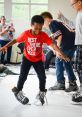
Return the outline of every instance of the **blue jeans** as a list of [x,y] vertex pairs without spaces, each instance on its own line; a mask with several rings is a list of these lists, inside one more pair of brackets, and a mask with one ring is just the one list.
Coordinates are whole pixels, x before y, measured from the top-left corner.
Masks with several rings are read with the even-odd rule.
[[[63,60],[58,59],[60,58],[56,58],[55,62],[56,68],[56,72],[57,80],[58,82],[63,81],[64,81],[64,70],[65,68],[69,81],[73,81],[77,79],[76,78],[74,74],[72,66],[71,61],[70,62],[66,62]],[[74,54],[75,50],[67,50],[61,49],[64,53],[66,55],[69,57],[71,58],[69,59],[72,59]]]

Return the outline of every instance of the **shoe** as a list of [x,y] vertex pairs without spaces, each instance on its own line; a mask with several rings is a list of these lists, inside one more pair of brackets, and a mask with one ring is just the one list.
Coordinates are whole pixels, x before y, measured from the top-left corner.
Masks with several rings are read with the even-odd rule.
[[80,103],[82,104],[82,94],[80,92],[76,92],[78,93],[73,94],[72,99],[73,102]]
[[16,73],[15,73],[8,69],[7,69],[3,71],[5,72],[3,73],[6,73],[8,75],[20,75]]
[[29,100],[25,95],[24,97],[24,93],[22,91],[18,91],[18,90],[15,86],[12,90],[12,91],[14,94],[17,100],[21,103],[25,105],[28,104]]
[[78,91],[78,87],[76,83],[76,81],[71,81],[69,82],[69,86],[66,90],[65,88],[65,92],[67,92]]
[[46,92],[47,92],[46,88],[44,92],[42,91],[39,92],[36,97],[37,101],[36,100],[36,105],[41,105],[39,104],[43,105],[45,102],[45,98],[47,103]]
[[4,73],[0,73],[0,77],[6,77],[8,75]]
[[57,82],[54,86],[50,87],[49,90],[65,90],[65,83],[64,82],[62,83]]

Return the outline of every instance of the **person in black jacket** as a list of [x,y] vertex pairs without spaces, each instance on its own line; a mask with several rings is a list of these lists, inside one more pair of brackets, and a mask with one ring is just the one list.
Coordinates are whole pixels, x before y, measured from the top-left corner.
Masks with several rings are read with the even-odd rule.
[[[74,74],[71,62],[72,61],[66,62],[62,60],[57,57],[58,55],[58,53],[56,53],[56,57],[55,64],[56,68],[57,84],[52,87],[50,87],[50,90],[65,90],[67,92],[73,91],[77,91],[78,88],[76,82],[76,78]],[[69,29],[69,27],[68,27],[64,24],[58,21],[54,20],[50,23],[50,29],[53,34],[54,38],[58,40],[58,39],[61,41],[57,42],[57,44],[64,53],[65,54],[72,60],[75,50],[74,41],[75,43],[75,33],[74,31]],[[66,90],[65,87],[65,82],[64,73],[64,69],[65,69],[68,76],[69,82],[69,86]]]

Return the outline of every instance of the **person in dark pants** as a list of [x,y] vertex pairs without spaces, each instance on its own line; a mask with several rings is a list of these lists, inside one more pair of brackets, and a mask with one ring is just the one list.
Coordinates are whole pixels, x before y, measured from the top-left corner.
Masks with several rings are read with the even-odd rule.
[[45,71],[43,66],[43,62],[41,61],[36,62],[32,62],[26,59],[27,58],[23,56],[23,62],[22,60],[21,70],[18,83],[17,86],[18,89],[21,90],[22,90],[24,82],[26,81],[27,77],[28,74],[31,67],[32,66],[33,66],[35,70],[38,75],[39,81],[40,81],[39,84],[40,82],[39,87],[42,92],[43,90],[44,92],[46,80]]
[[[72,66],[71,61],[67,62],[64,61],[57,57],[56,57],[55,63],[56,67],[56,68],[57,84],[52,87],[50,87],[50,90],[65,90],[66,92],[77,91],[78,88],[76,82],[76,78],[74,74]],[[54,38],[60,38],[61,40],[58,45],[60,48],[63,53],[64,51],[64,55],[65,53],[70,59],[71,60],[72,60],[75,50],[74,41],[75,43],[75,32],[73,32],[69,29],[62,23],[55,20],[53,20],[50,25],[51,32],[54,34]],[[65,87],[65,82],[64,73],[64,69],[65,69],[68,76],[69,82],[69,86],[66,90]],[[56,55],[57,56],[57,52]]]
[[46,81],[46,77],[44,68],[42,60],[42,47],[43,43],[45,43],[49,45],[54,49],[57,51],[58,51],[62,58],[63,59],[66,61],[69,61],[69,58],[63,54],[63,52],[59,49],[57,45],[53,44],[52,40],[50,39],[46,33],[42,31],[42,27],[44,23],[44,19],[39,15],[36,15],[32,17],[31,22],[31,26],[32,28],[23,32],[18,38],[12,41],[5,46],[1,48],[0,47],[0,51],[4,51],[7,50],[8,47],[18,42],[19,43],[20,43],[24,42],[25,46],[24,44],[24,50],[23,55],[24,55],[22,63],[21,68],[19,79],[17,85],[17,87],[14,87],[12,90],[17,100],[23,104],[28,104],[29,100],[26,96],[25,97],[22,91],[23,87],[28,75],[29,69],[30,71],[31,66],[33,66],[36,72],[39,79],[39,91],[40,89],[38,96],[37,94],[37,98],[43,106],[44,102],[45,104],[45,100],[44,100],[46,93],[47,90],[45,88]]
[[[13,39],[13,32],[15,32],[15,28],[14,30],[13,25],[12,23],[10,24],[8,24],[7,25],[5,16],[1,16],[0,29],[0,46],[2,47],[6,45],[8,43]],[[6,53],[1,53],[1,63],[3,64],[10,63],[11,54],[12,48],[13,47],[9,47],[7,51],[7,58],[5,57]]]
[[[5,53],[1,53],[1,63],[3,64],[10,63],[11,54],[12,48],[13,47],[9,47],[7,51],[7,62],[5,59]],[[6,44],[10,42],[11,41],[7,41],[1,40],[0,43],[1,47],[5,46]]]
[[[55,62],[55,53],[54,55],[53,51],[50,50],[46,55],[45,65],[45,69],[48,70],[49,70],[49,67],[52,59],[53,57]],[[55,67],[55,63],[54,61],[54,65]]]

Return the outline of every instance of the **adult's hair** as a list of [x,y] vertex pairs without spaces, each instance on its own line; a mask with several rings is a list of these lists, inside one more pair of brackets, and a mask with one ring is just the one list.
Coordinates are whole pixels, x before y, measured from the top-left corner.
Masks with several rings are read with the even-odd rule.
[[1,16],[0,19],[4,18],[5,19],[6,19],[5,16]]
[[38,15],[36,15],[32,17],[31,22],[32,26],[34,23],[42,24],[43,25],[44,24],[44,20],[42,16]]

